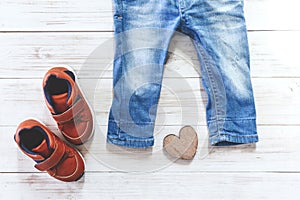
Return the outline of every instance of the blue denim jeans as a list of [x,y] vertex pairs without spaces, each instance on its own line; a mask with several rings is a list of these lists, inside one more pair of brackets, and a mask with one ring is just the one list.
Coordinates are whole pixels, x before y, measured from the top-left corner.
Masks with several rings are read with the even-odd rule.
[[165,61],[167,56],[169,44],[175,31],[178,30],[192,38],[199,58],[203,84],[208,96],[208,101],[206,109],[206,113],[211,145],[228,145],[248,143],[253,143],[258,141],[256,126],[256,114],[250,75],[249,52],[247,34],[243,9],[243,0],[114,0],[115,50],[113,77],[114,95],[109,117],[107,141],[117,145],[136,148],[144,148],[154,145],[153,134],[157,109],[157,104],[159,99]]

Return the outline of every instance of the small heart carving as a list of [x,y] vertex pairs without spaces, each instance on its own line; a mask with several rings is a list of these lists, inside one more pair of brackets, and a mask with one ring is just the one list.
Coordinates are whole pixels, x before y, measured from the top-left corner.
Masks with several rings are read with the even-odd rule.
[[197,150],[198,144],[198,137],[196,131],[190,126],[184,126],[179,132],[179,137],[173,134],[170,134],[165,137],[163,142],[163,146],[167,153],[176,158],[180,158],[186,160],[192,160],[195,155]]

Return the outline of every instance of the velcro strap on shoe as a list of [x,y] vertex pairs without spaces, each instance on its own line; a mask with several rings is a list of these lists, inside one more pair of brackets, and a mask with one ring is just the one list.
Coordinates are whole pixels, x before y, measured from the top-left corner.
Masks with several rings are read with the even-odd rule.
[[56,140],[55,149],[52,154],[51,154],[49,158],[48,158],[44,161],[35,165],[35,168],[41,171],[45,171],[50,169],[57,165],[61,160],[63,157],[65,153],[65,144],[63,142],[57,141]]
[[84,101],[81,97],[80,99],[76,101],[76,103],[71,106],[68,110],[60,114],[54,114],[52,115],[54,119],[55,119],[58,124],[63,124],[70,121],[81,112],[84,107],[85,102]]

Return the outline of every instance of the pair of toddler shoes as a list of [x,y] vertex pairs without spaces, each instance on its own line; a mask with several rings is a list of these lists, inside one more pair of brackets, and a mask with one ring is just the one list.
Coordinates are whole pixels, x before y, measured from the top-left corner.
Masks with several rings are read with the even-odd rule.
[[[66,140],[70,143],[76,145],[82,144],[92,137],[94,129],[93,115],[90,107],[78,85],[75,73],[71,69],[64,67],[54,67],[47,72],[43,80],[43,88],[46,104],[54,119],[57,123],[59,129]],[[80,152],[68,144],[58,137],[52,132],[45,125],[38,121],[33,119],[28,119],[19,124],[14,137],[17,144],[23,153],[31,158],[36,162],[35,167],[36,168],[41,171],[46,171],[51,176],[59,180],[68,182],[80,179],[84,173],[85,167],[84,160]]]

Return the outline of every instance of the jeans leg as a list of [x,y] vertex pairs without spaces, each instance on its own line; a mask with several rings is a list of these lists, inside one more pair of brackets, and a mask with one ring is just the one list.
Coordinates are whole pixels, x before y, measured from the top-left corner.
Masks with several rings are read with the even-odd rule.
[[250,74],[249,49],[243,10],[243,0],[195,0],[191,6],[183,14],[185,21],[182,30],[194,38],[194,43],[197,50],[200,61],[203,81],[203,85],[208,95],[207,114],[207,121],[210,134],[210,143],[213,145],[228,145],[248,143],[253,143],[258,141],[256,126],[256,113]]
[[109,119],[107,141],[114,144],[124,146],[136,148],[142,148],[152,146],[154,142],[153,135],[156,113],[156,108],[160,94],[164,63],[166,58],[169,43],[179,21],[179,15],[172,1],[148,0],[132,1],[134,0],[115,0],[115,37],[116,49],[114,62],[113,81],[114,93],[112,105],[110,110]]

